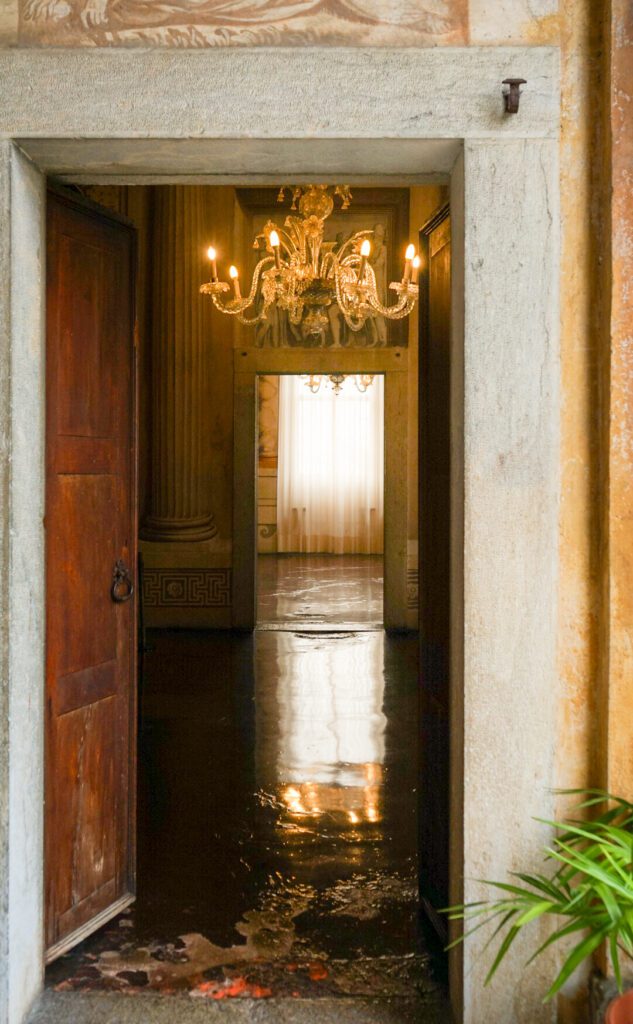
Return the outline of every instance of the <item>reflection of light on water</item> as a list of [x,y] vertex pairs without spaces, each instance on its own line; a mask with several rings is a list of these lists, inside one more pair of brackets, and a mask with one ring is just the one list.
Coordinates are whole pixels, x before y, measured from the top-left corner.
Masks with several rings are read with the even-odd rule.
[[[348,786],[338,783],[323,783],[306,782],[290,785],[281,785],[280,797],[288,811],[293,815],[317,818],[325,813],[343,818],[353,824],[358,824],[363,819],[370,822],[380,821],[380,782],[363,785]],[[381,765],[370,764],[363,766],[367,776],[376,777],[376,769],[380,769]]]
[[278,666],[275,768],[275,786],[288,813],[294,817],[318,818],[324,814],[351,825],[380,822],[386,720],[382,710],[384,691],[384,638],[382,633],[358,634],[353,637],[315,637],[314,641],[298,643],[295,635],[278,633]]
[[283,791],[282,796],[289,810],[293,813],[298,814],[302,814],[306,813],[306,809],[301,799],[301,792],[295,787],[289,786]]

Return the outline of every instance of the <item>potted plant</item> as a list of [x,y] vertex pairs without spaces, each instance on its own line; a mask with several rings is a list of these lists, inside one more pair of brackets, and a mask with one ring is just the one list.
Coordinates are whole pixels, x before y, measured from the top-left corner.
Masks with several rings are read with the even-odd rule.
[[544,853],[548,871],[538,874],[515,873],[509,882],[484,882],[500,894],[490,900],[449,908],[445,911],[451,920],[461,919],[474,925],[451,944],[451,948],[485,925],[494,926],[486,947],[498,938],[499,944],[486,979],[486,985],[496,973],[517,935],[534,921],[546,916],[557,918],[555,930],[535,951],[529,963],[552,944],[573,936],[574,940],[558,973],[545,996],[545,1001],[552,999],[581,962],[592,954],[603,942],[607,942],[619,995],[607,1008],[606,1024],[633,1024],[633,990],[623,994],[622,955],[629,960],[633,957],[633,804],[599,790],[581,791],[584,797],[577,810],[588,812],[588,819],[549,823],[557,829],[557,836]]

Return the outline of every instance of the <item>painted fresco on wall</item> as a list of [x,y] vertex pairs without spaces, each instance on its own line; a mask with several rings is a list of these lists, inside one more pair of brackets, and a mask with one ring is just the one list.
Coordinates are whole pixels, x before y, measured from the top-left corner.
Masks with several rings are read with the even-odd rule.
[[198,47],[237,45],[358,45],[413,46],[462,43],[466,41],[466,0],[19,0],[20,44],[48,46],[89,45],[98,46],[139,46],[144,45]]

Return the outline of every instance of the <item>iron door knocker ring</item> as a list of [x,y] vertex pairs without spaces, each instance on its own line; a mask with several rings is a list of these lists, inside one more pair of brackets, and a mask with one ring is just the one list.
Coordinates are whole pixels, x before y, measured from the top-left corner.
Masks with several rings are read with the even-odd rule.
[[134,586],[128,570],[123,561],[119,559],[115,564],[113,574],[113,580],[111,588],[111,596],[113,601],[117,603],[124,603],[130,599],[134,593]]

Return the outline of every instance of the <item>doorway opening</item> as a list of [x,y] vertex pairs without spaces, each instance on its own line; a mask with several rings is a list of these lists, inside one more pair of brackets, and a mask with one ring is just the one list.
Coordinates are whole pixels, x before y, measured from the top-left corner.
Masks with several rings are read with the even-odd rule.
[[[273,190],[161,185],[150,190],[115,188],[76,198],[80,218],[108,220],[107,200],[137,225],[139,252],[137,294],[140,334],[140,544],[144,560],[142,678],[139,696],[138,805],[136,902],[50,964],[47,983],[54,988],[169,993],[181,990],[196,998],[346,997],[395,1000],[406,1013],[441,1005],[444,995],[431,970],[430,944],[421,927],[419,893],[419,688],[416,586],[415,484],[407,467],[415,463],[417,329],[379,345],[315,352],[300,345],[245,344],[243,330],[234,337],[198,295],[205,265],[181,255],[192,251],[193,210],[233,211],[232,234],[249,235],[242,221],[260,218]],[[366,205],[387,210],[395,225],[405,209],[419,219],[422,188],[371,190]],[[276,465],[262,435],[262,400],[276,382],[279,401]],[[259,606],[255,622],[235,620],[242,585],[238,566],[250,564]],[[254,524],[276,528],[277,550],[253,552]],[[340,395],[329,387],[330,376],[342,368],[345,378]],[[305,376],[324,379],[316,394]],[[91,276],[78,258],[72,272]],[[438,187],[430,188],[426,204],[436,203]],[[373,379],[358,387],[361,371]]]
[[257,530],[257,625],[326,629],[351,623],[356,628],[374,629],[383,627],[384,559],[384,375],[349,374],[341,381],[326,374],[258,375]]

